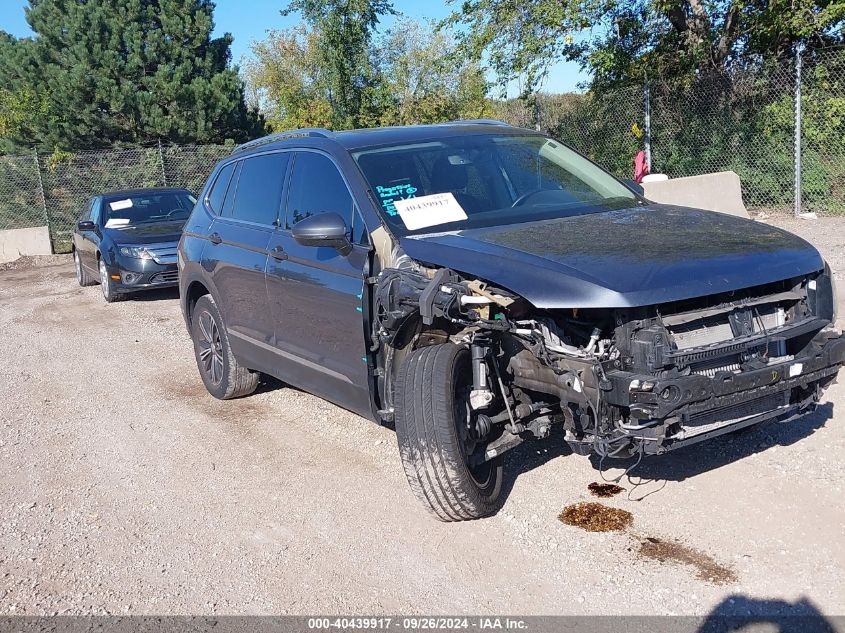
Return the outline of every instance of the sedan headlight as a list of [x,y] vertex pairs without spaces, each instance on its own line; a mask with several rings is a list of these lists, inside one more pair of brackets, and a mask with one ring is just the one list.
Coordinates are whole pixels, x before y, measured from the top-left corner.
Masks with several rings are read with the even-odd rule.
[[122,246],[118,249],[121,255],[140,259],[152,259],[152,256],[146,248],[142,246]]

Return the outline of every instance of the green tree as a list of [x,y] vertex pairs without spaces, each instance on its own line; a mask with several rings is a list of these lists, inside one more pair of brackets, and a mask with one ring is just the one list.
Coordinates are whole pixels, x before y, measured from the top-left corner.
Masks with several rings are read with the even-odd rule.
[[253,44],[251,57],[243,65],[251,102],[259,106],[275,130],[309,127],[332,127],[336,129],[385,125],[440,122],[452,119],[486,117],[491,113],[486,98],[487,83],[478,64],[468,62],[452,63],[448,57],[454,52],[453,38],[444,31],[436,32],[432,24],[403,19],[383,35],[372,40],[366,50],[367,72],[372,78],[361,100],[367,105],[351,116],[338,112],[335,87],[336,69],[323,55],[325,33],[302,24],[294,29],[270,32],[266,40]]
[[125,144],[149,143],[161,138],[176,142],[220,142],[227,138],[242,140],[262,134],[264,126],[257,114],[245,106],[243,85],[236,68],[230,66],[230,35],[212,39],[214,2],[205,0],[31,0],[25,15],[36,37],[17,40],[7,37],[0,47],[0,76],[13,94],[32,94],[43,101],[43,113],[32,125],[32,136],[26,144],[67,149],[94,148]]
[[391,0],[293,0],[282,12],[283,16],[298,12],[311,30],[319,35],[315,43],[317,58],[327,92],[327,98],[332,110],[332,126],[337,129],[363,127],[374,123],[385,106],[384,101],[386,97],[380,77],[370,58],[371,44],[381,17],[394,13]]
[[455,57],[454,35],[444,30],[437,31],[431,23],[402,19],[386,33],[371,56],[377,61],[392,103],[381,118],[381,125],[401,125],[439,122],[463,118],[478,118],[489,116],[492,111],[486,99],[487,83],[479,64]]
[[577,61],[594,75],[594,87],[641,79],[646,70],[653,76],[680,82],[699,76],[724,74],[732,65],[746,63],[759,55],[770,59],[789,55],[798,39],[817,46],[842,41],[845,4],[842,0],[718,0],[706,2],[702,0],[463,0],[445,23],[461,25],[460,51],[472,59],[485,59],[503,86],[517,78],[523,78],[526,95],[534,91],[553,63],[565,59]]
[[333,121],[328,80],[318,52],[319,34],[300,26],[290,30],[269,31],[266,40],[252,44],[252,56],[245,62],[243,69],[252,103],[262,111],[274,131],[311,127],[332,127]]
[[48,100],[46,95],[39,95],[30,86],[22,86],[14,91],[0,87],[0,153],[8,153],[24,147],[29,143],[31,148],[35,132],[43,119],[48,116]]

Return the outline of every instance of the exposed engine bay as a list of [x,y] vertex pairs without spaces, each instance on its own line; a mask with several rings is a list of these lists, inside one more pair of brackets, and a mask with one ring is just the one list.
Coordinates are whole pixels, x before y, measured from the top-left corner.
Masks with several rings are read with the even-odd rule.
[[473,441],[467,463],[484,463],[529,438],[546,438],[554,425],[562,425],[565,440],[576,453],[615,457],[660,453],[767,420],[789,421],[813,408],[845,360],[845,338],[833,328],[836,301],[830,270],[748,289],[670,303],[638,307],[539,310],[521,297],[445,268],[430,269],[401,257],[370,281],[375,289],[370,350],[377,356],[381,419],[390,423],[393,415],[393,380],[405,356],[416,347],[451,342],[470,349],[473,369],[466,386],[467,430]]

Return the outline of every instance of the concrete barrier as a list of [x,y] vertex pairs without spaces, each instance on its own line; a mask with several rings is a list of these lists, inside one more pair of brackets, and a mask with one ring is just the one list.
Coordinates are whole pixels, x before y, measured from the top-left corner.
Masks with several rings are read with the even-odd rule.
[[48,227],[42,226],[33,228],[13,229],[0,231],[0,263],[13,261],[22,256],[49,255],[53,252]]
[[647,199],[655,202],[710,210],[746,218],[750,217],[743,201],[739,176],[734,171],[721,172],[654,182],[646,182],[642,184]]

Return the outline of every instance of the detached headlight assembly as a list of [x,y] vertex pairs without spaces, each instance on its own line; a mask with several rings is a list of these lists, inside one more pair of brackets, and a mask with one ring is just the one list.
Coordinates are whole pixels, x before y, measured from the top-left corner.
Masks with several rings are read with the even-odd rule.
[[816,316],[830,321],[830,325],[834,325],[837,319],[837,305],[838,301],[836,285],[832,270],[827,262],[825,262],[825,267],[822,273],[808,282],[808,299],[811,312]]
[[146,248],[142,246],[121,246],[119,250],[120,254],[124,256],[140,259],[145,259],[147,260],[152,259],[152,256]]

